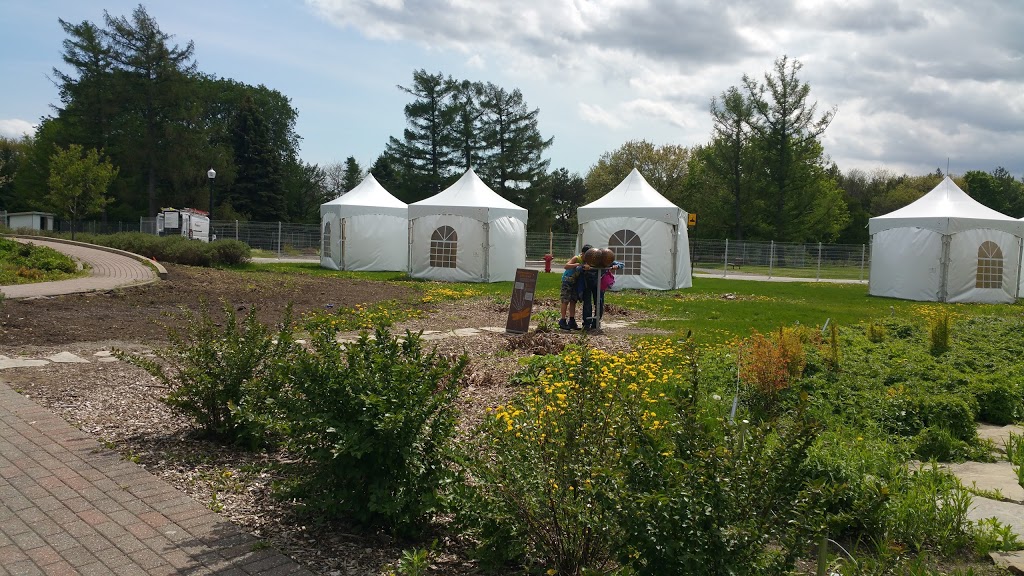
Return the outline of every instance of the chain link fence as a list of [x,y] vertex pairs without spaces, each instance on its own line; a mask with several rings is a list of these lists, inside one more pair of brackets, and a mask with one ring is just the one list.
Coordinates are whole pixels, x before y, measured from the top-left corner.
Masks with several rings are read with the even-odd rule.
[[[693,271],[699,273],[729,275],[759,275],[771,277],[792,277],[814,279],[839,279],[867,281],[870,264],[870,248],[864,244],[787,243],[770,241],[745,241],[690,238],[689,243]],[[319,252],[320,234],[318,225],[274,222],[214,221],[211,227],[217,239],[237,239],[253,248],[275,253],[280,257],[316,256]],[[527,265],[540,265],[545,254],[552,253],[556,266],[576,254],[576,233],[527,233],[526,242]],[[129,231],[125,223],[114,223],[103,226],[87,222],[80,224],[79,230],[99,233]],[[155,234],[155,218],[141,218],[138,231]]]

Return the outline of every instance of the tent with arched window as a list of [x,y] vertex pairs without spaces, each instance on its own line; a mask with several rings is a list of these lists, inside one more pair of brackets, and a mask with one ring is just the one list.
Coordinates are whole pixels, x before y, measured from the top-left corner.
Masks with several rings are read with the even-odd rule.
[[872,295],[921,301],[1006,303],[1015,301],[1018,294],[1021,242],[1024,231],[1024,223],[989,208],[972,199],[947,176],[933,189],[914,202],[896,211],[869,219],[869,232],[871,236],[871,261],[868,292]]
[[336,270],[369,271],[406,271],[408,267],[408,209],[406,204],[393,196],[370,174],[358,185],[342,196],[321,205],[321,266]]
[[577,209],[579,245],[589,244],[598,247],[607,247],[614,251],[618,260],[624,263],[624,269],[617,273],[614,289],[637,288],[664,290],[691,287],[692,281],[687,226],[688,214],[664,197],[647,182],[635,167],[620,184],[599,199]]
[[474,282],[489,282],[510,281],[515,278],[516,269],[525,265],[527,211],[502,197],[491,189],[470,169],[453,185],[431,197],[409,205],[409,271],[413,277],[434,280]]

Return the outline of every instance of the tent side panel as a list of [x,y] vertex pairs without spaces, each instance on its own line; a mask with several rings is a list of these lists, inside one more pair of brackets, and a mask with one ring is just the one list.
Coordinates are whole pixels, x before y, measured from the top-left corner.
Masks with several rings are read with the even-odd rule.
[[515,279],[516,268],[525,266],[526,254],[526,224],[517,218],[505,216],[496,219],[489,224],[489,232],[490,236],[488,265],[490,282],[511,281]]
[[[950,242],[950,260],[948,276],[948,302],[1013,303],[1017,298],[1018,240],[1016,236],[1003,231],[988,229],[973,229],[954,234]],[[979,277],[979,251],[986,241],[998,246],[1001,259],[1001,273],[993,277],[991,273],[999,270],[990,266],[986,269],[990,274]],[[995,264],[999,259],[989,259],[985,264]],[[988,286],[979,287],[979,281]]]
[[873,295],[920,301],[937,301],[940,287],[940,264],[942,244],[942,236],[934,231],[921,228],[895,228],[880,232],[872,236],[869,294]]
[[[636,234],[640,241],[640,275],[631,275],[617,272],[615,289],[642,289],[665,290],[673,286],[671,247],[674,238],[671,232],[671,226],[661,221],[643,218],[617,217],[591,221],[582,226],[582,243],[600,247],[609,247],[611,236],[620,231],[628,230]],[[617,259],[620,255],[617,250]]]
[[[480,282],[484,277],[484,258],[483,249],[485,240],[483,223],[475,218],[444,214],[434,214],[411,219],[412,234],[410,254],[410,273],[413,277],[430,280],[462,282]],[[451,226],[457,235],[455,268],[430,266],[431,239],[434,231],[443,226]]]
[[[320,266],[332,270],[341,270],[340,224],[336,211],[322,206],[321,211],[320,235],[321,245],[321,249]],[[330,234],[329,238],[325,238],[325,232],[328,225],[330,226]],[[324,246],[324,240],[329,240],[329,246]]]
[[366,214],[345,218],[346,251],[344,264],[346,270],[357,271],[405,271],[408,267],[408,222],[406,218],[379,214]]
[[677,225],[678,229],[676,241],[676,267],[675,288],[688,288],[692,287],[692,268],[690,258],[690,252],[688,240],[688,231],[685,220]]

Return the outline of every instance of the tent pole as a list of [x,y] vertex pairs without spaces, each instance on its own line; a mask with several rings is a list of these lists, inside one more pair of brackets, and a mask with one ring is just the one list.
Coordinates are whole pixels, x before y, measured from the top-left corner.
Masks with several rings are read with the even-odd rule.
[[940,282],[938,298],[938,302],[946,302],[948,297],[948,279],[949,255],[951,235],[942,235],[942,246],[940,258]]
[[411,218],[408,222],[408,237],[407,260],[407,273],[411,274],[413,270],[413,222],[414,222]]
[[485,222],[484,225],[484,258],[484,266],[483,279],[484,283],[489,282],[489,251],[490,245],[489,222]]
[[726,237],[725,242],[723,265],[723,277],[726,277],[728,272],[728,255],[729,241]]
[[679,235],[678,224],[673,226],[673,243],[671,251],[672,265],[672,274],[670,280],[668,289],[671,290],[676,288],[676,275],[678,271],[677,260],[679,249],[678,245]]
[[1017,263],[1017,283],[1014,291],[1015,293],[1015,299],[1020,298],[1020,293],[1019,289],[1021,277],[1021,259],[1024,258],[1024,241],[1019,236],[1017,239],[1018,252]]

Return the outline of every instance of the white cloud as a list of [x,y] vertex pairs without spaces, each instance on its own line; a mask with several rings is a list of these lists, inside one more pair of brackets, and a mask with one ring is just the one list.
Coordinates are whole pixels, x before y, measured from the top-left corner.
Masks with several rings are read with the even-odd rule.
[[529,104],[545,110],[568,110],[575,100],[578,120],[601,130],[576,130],[562,117],[555,151],[611,150],[622,144],[622,128],[629,127],[647,140],[693,145],[709,139],[708,103],[731,86],[740,86],[744,73],[760,83],[777,58],[786,55],[805,64],[798,77],[811,86],[809,102],[817,102],[819,113],[837,106],[839,114],[826,134],[826,151],[844,169],[883,165],[933,167],[947,155],[960,158],[967,169],[990,170],[1001,164],[1017,175],[1024,174],[1024,159],[1013,154],[1024,137],[1024,35],[1024,4],[982,0],[968,8],[953,0],[738,0],[719,3],[671,0],[521,0],[513,4],[496,0],[306,0],[314,12],[337,27],[414,46],[428,54],[459,54],[467,71],[509,88],[521,88]]
[[578,106],[579,115],[585,122],[602,126],[615,130],[625,127],[625,122],[621,119],[597,105],[580,102]]
[[679,128],[687,128],[686,115],[676,106],[668,102],[646,99],[638,99],[625,103],[624,109],[638,116],[643,116],[655,119],[661,121],[666,121],[670,124]]
[[0,119],[0,136],[8,138],[20,138],[26,135],[34,135],[36,126],[27,121],[19,119]]

